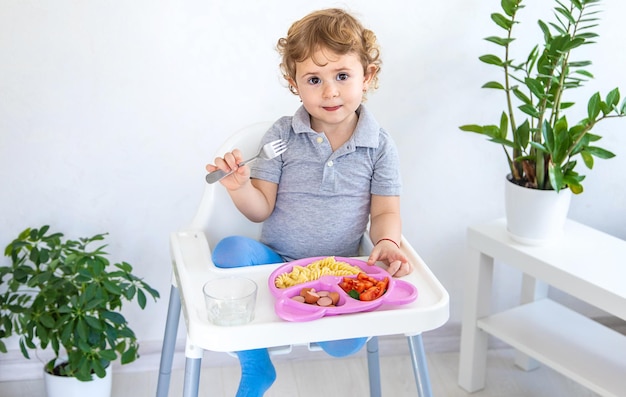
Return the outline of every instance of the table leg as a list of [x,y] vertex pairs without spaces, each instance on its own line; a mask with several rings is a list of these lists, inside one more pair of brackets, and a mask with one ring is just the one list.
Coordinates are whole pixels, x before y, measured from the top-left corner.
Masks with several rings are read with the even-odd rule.
[[180,296],[177,288],[173,284],[170,293],[168,309],[161,355],[157,388],[156,397],[168,397],[173,357],[175,350],[176,339],[180,316],[181,306]]
[[[549,288],[549,285],[541,281],[537,280],[533,277],[523,273],[520,301],[520,304],[530,303],[536,300],[542,299],[547,297]],[[539,362],[527,355],[517,350],[515,358],[515,365],[526,371],[530,371],[539,367]]]
[[475,250],[471,250],[472,256],[467,268],[463,317],[460,349],[459,372],[459,385],[464,389],[471,392],[484,388],[485,382],[488,341],[488,334],[477,327],[477,319],[489,315],[491,311],[491,302],[494,259]]
[[426,358],[421,334],[410,336],[407,337],[411,354],[413,368],[418,394],[419,397],[432,397],[432,393]]
[[367,343],[367,358],[369,378],[370,392],[370,397],[381,397],[382,395],[381,389],[380,372],[379,350],[378,343],[378,337],[374,336]]

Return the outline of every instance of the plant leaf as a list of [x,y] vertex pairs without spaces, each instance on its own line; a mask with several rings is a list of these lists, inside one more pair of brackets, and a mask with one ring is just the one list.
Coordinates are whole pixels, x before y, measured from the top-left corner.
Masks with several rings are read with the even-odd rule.
[[589,120],[595,120],[599,114],[601,110],[601,100],[599,92],[596,92],[589,100],[587,109],[588,111],[588,116]]
[[606,103],[610,108],[614,108],[618,105],[620,98],[620,93],[618,88],[615,88],[609,92],[606,97]]
[[480,88],[484,88],[499,89],[504,90],[505,88],[501,83],[493,81],[486,83]]
[[484,40],[485,40],[501,46],[505,46],[509,44],[515,40],[514,38],[505,38],[493,36],[492,36],[484,38]]
[[510,19],[503,15],[498,13],[493,13],[492,15],[491,13],[491,18],[497,25],[501,27],[505,30],[510,30],[513,24],[513,23],[512,19]]
[[523,102],[524,104],[533,106],[532,105],[532,102],[530,98],[527,96],[520,90],[516,87],[515,86],[512,90],[515,96]]
[[463,131],[472,132],[480,134],[485,135],[491,138],[498,138],[500,130],[498,126],[492,125],[487,126],[471,125],[466,125],[458,127]]
[[570,146],[570,139],[566,117],[564,116],[555,123],[553,134],[554,134],[554,146],[552,156],[552,160],[556,166],[560,166],[566,159],[568,155],[568,150]]
[[530,104],[525,104],[518,107],[524,113],[530,116],[535,118],[539,118],[540,114],[539,113],[535,108],[535,107]]
[[47,313],[45,313],[40,316],[40,322],[47,328],[54,328],[55,326],[55,322],[51,315]]
[[104,359],[108,361],[112,361],[116,360],[117,356],[117,353],[114,351],[116,350],[108,349],[106,350],[101,350],[100,352],[100,356]]
[[104,311],[103,313],[102,311],[102,316],[107,319],[113,323],[118,325],[126,323],[124,316],[119,313],[115,312],[108,311]]
[[557,193],[564,187],[563,175],[561,171],[561,167],[555,165],[554,163],[550,162],[548,165],[548,174],[550,182],[552,186]]
[[521,2],[520,0],[502,0],[501,2],[501,6],[506,15],[510,17],[513,17],[517,11]]
[[587,167],[587,168],[592,169],[594,164],[594,160],[592,155],[588,152],[584,150],[580,152],[580,154],[582,158],[584,163]]
[[122,353],[121,358],[121,362],[122,364],[126,364],[134,361],[137,357],[137,350],[135,346],[129,346],[128,350]]
[[499,66],[503,66],[504,64],[503,62],[498,56],[490,54],[485,55],[481,56],[478,59],[485,63],[488,64]]
[[609,151],[599,147],[592,146],[588,146],[585,150],[589,153],[596,157],[603,159],[609,159],[615,157],[615,154]]
[[539,80],[531,78],[525,78],[525,83],[529,89],[533,94],[539,98],[543,98],[545,96],[544,92],[544,88],[543,84]]
[[519,146],[519,147],[523,148],[527,147],[530,139],[530,125],[528,120],[526,118],[522,124],[518,126],[517,130],[515,133],[515,141]]
[[144,292],[140,289],[137,289],[137,293],[138,303],[141,309],[144,309],[146,305],[146,296]]

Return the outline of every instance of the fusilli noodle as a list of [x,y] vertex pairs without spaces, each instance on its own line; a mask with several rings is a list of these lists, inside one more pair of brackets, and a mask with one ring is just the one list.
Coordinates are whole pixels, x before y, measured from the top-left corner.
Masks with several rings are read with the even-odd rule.
[[306,282],[316,280],[325,275],[344,276],[355,275],[362,271],[359,267],[351,265],[345,262],[337,261],[331,256],[313,262],[305,266],[293,266],[292,271],[288,273],[283,273],[277,276],[275,280],[275,286],[278,288],[286,288]]

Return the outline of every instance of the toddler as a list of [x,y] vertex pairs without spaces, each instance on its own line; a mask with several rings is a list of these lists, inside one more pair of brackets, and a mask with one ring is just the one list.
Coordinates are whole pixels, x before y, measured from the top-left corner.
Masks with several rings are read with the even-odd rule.
[[[278,139],[287,141],[287,152],[271,160],[256,161],[249,166],[236,166],[243,160],[241,152],[237,149],[225,154],[206,167],[209,172],[219,169],[235,172],[221,181],[238,209],[252,222],[263,222],[260,242],[241,236],[227,237],[218,243],[213,252],[213,262],[220,267],[252,266],[318,256],[358,256],[361,238],[370,224],[370,239],[376,243],[368,259],[368,265],[382,260],[391,276],[399,277],[412,272],[412,266],[400,249],[401,228],[400,207],[401,182],[397,149],[388,133],[380,127],[372,114],[363,104],[367,91],[376,88],[381,64],[379,48],[375,35],[351,15],[340,9],[327,9],[311,13],[293,24],[285,37],[278,40],[277,48],[282,57],[280,68],[291,92],[300,98],[302,105],[293,116],[279,118],[264,136],[260,145]],[[275,380],[275,372],[266,348],[237,352],[242,368],[242,375],[236,397],[262,396]],[[322,349],[334,356],[346,356],[359,350],[366,343],[366,338],[321,342]]]

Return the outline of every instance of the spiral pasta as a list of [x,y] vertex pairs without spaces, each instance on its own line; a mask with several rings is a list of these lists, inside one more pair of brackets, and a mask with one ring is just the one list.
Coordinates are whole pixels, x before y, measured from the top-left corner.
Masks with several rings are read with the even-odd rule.
[[288,273],[283,273],[277,276],[275,280],[275,286],[278,288],[286,288],[306,282],[316,280],[325,275],[344,276],[355,275],[362,271],[359,267],[351,265],[345,262],[337,261],[331,256],[313,262],[305,266],[293,266],[292,271]]

